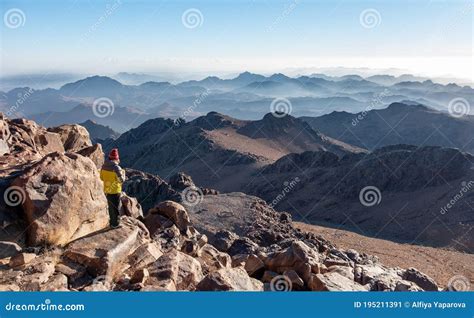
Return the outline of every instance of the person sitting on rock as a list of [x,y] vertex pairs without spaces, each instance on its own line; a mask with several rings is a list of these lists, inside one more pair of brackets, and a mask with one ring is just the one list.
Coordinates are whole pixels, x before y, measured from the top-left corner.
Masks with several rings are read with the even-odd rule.
[[119,208],[120,198],[122,190],[122,184],[125,180],[125,173],[123,169],[119,166],[119,153],[117,148],[115,148],[110,151],[108,158],[104,163],[100,172],[100,177],[104,184],[104,191],[106,195],[108,203],[108,207],[111,227],[117,227],[119,224]]

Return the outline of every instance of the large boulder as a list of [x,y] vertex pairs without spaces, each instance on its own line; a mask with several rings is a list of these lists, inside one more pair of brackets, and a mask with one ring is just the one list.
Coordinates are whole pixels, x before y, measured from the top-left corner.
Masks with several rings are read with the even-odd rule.
[[92,146],[92,145],[88,131],[83,127],[79,125],[75,124],[69,125],[62,125],[57,127],[49,128],[48,131],[53,132],[59,134],[60,137],[65,150],[65,151],[70,152],[76,152],[84,148]]
[[263,291],[263,283],[254,279],[250,277],[244,269],[240,267],[235,268],[223,268],[207,275],[198,285],[196,289],[202,291]]
[[123,184],[123,191],[129,195],[138,199],[146,216],[148,210],[156,206],[160,201],[171,200],[179,202],[181,199],[181,195],[170,186],[162,179],[159,176],[132,169],[125,169],[126,173],[126,180]]
[[179,172],[170,177],[169,181],[169,185],[173,188],[179,191],[183,190],[190,187],[194,188],[196,186],[195,185],[191,177],[191,176],[188,175],[182,172]]
[[120,215],[130,216],[130,217],[138,219],[142,219],[143,217],[143,212],[141,206],[138,202],[136,198],[130,197],[124,193],[123,192],[120,198],[121,202],[120,209]]
[[196,286],[203,278],[202,269],[200,263],[194,258],[182,252],[176,250],[172,250],[162,256],[155,262],[148,267],[150,277],[148,280],[147,284],[159,286],[170,279],[177,290],[194,290]]
[[10,166],[15,166],[37,160],[52,152],[64,152],[64,148],[59,134],[52,132],[30,120],[19,118],[18,119],[4,120],[2,126],[8,125],[8,130],[3,129],[4,131],[4,135],[8,137],[5,141],[6,141],[9,147],[9,154],[4,162]]
[[24,174],[14,180],[13,185],[19,187],[24,195],[23,208],[28,224],[28,240],[30,245],[64,245],[71,241],[106,227],[108,223],[107,201],[103,192],[103,186],[94,163],[89,159],[79,155],[70,153],[51,153],[27,169]]
[[173,201],[163,201],[148,211],[148,214],[145,220],[145,224],[152,223],[153,219],[158,215],[163,216],[172,221],[178,228],[182,233],[186,232],[191,223],[187,212],[185,208],[180,204]]
[[63,255],[66,258],[82,265],[86,267],[88,272],[94,276],[105,275],[109,281],[113,280],[120,271],[128,259],[128,256],[143,243],[143,241],[148,235],[136,222],[131,219],[122,219],[120,227],[103,231],[77,240],[69,244]]
[[313,274],[309,283],[309,287],[314,291],[367,291],[367,288],[358,284],[352,280],[336,272],[330,272],[323,274]]
[[135,270],[143,268],[159,259],[163,254],[160,247],[158,243],[152,241],[144,244],[138,247],[132,254],[128,256],[128,263],[130,267]]
[[268,255],[268,256],[264,261],[266,269],[279,273],[283,273],[287,270],[295,270],[302,279],[307,283],[309,282],[312,273],[318,273],[320,266],[318,253],[310,248],[308,245],[300,241],[295,241],[287,248],[281,251],[274,252]]
[[229,255],[218,250],[213,246],[209,244],[205,244],[198,252],[199,257],[198,259],[202,265],[203,271],[207,273],[215,271],[224,268],[231,268],[232,261]]

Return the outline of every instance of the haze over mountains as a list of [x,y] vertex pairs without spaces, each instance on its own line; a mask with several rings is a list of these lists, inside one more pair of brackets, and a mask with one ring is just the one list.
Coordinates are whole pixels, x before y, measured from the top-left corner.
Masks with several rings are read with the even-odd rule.
[[[398,77],[379,75],[364,78],[358,75],[332,76],[317,74],[292,78],[280,73],[269,76],[244,72],[231,79],[222,79],[216,76],[176,83],[150,81],[137,85],[126,85],[112,78],[96,76],[66,84],[58,89],[32,90],[28,88],[18,88],[3,94],[2,109],[10,118],[20,113],[48,127],[68,123],[80,123],[86,127],[95,142],[100,142],[106,151],[114,147],[119,147],[123,166],[168,178],[181,171],[188,173],[200,185],[223,192],[243,192],[261,197],[269,204],[292,214],[295,219],[309,223],[343,227],[363,234],[397,241],[451,248],[471,252],[474,246],[470,232],[474,225],[472,221],[473,192],[467,189],[462,201],[449,208],[449,212],[439,212],[473,181],[474,119],[470,105],[474,105],[474,89],[453,84],[444,85],[408,76]],[[365,187],[374,187],[379,191],[377,204],[368,207],[361,204],[360,193]],[[465,113],[461,117],[447,111],[450,104],[455,99],[465,101]],[[96,100],[105,100],[105,114],[98,112]]]
[[[101,76],[94,76],[68,83],[57,89],[33,89],[26,87],[20,87],[1,94],[0,101],[0,109],[11,116],[26,116],[48,126],[77,122],[83,122],[89,119],[108,126],[119,132],[124,132],[139,125],[149,119],[158,117],[183,118],[190,120],[213,110],[239,119],[258,119],[270,111],[270,105],[275,98],[287,98],[291,104],[291,114],[295,116],[318,116],[336,111],[359,112],[369,109],[382,109],[393,102],[409,101],[422,104],[446,112],[450,101],[456,98],[464,98],[469,104],[474,104],[474,91],[471,87],[454,84],[443,85],[408,75],[397,77],[386,75],[371,76],[364,78],[358,75],[332,76],[321,74],[314,74],[307,76],[289,77],[281,73],[268,76],[244,72],[231,79],[223,79],[214,76],[173,84],[166,82],[149,81],[138,85],[126,85],[112,78]],[[98,117],[93,113],[91,105],[99,98],[108,98],[113,104],[113,113],[103,117]],[[132,76],[123,74],[121,78]]]

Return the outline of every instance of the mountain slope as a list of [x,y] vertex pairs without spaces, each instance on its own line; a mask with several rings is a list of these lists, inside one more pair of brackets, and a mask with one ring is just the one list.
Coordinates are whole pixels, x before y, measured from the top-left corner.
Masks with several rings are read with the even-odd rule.
[[256,178],[246,187],[242,191],[260,196],[280,209],[290,211],[296,219],[309,223],[338,226],[367,235],[398,241],[436,246],[449,247],[468,252],[474,251],[474,240],[470,232],[474,227],[472,216],[474,203],[474,156],[454,149],[435,147],[420,147],[399,145],[385,147],[368,154],[351,154],[339,159],[334,154],[309,152],[298,154],[291,154],[264,168],[262,172],[263,178]]
[[388,145],[400,144],[425,145],[448,147],[455,147],[468,152],[474,153],[474,116],[465,116],[458,119],[447,114],[421,105],[409,105],[401,103],[393,103],[388,108],[353,114],[345,112],[336,112],[318,117],[302,117],[301,119],[307,122],[315,129],[329,136],[360,147],[371,149]]
[[100,139],[102,140],[112,138],[110,139],[115,139],[119,137],[121,135],[113,130],[108,126],[101,125],[91,120],[87,120],[84,122],[80,123],[80,125],[86,128],[89,133],[91,139],[94,143],[94,140]]
[[121,153],[122,163],[129,168],[136,168],[153,173],[157,173],[165,177],[173,174],[179,171],[183,171],[193,176],[195,180],[204,186],[211,187],[224,191],[236,191],[241,189],[242,185],[247,183],[254,173],[263,166],[274,162],[281,157],[293,152],[298,153],[305,151],[326,151],[330,150],[340,155],[355,152],[364,152],[364,150],[333,140],[313,131],[307,124],[289,115],[279,119],[268,113],[261,121],[242,121],[215,112],[211,112],[188,123],[177,124],[171,120],[167,120],[159,118],[147,121],[140,126],[121,135],[110,147],[118,147]]

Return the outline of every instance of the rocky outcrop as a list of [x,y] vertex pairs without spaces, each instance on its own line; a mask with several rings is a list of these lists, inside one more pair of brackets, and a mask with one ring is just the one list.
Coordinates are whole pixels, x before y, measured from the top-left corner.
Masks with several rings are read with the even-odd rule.
[[164,217],[174,223],[178,228],[181,232],[185,233],[190,225],[190,220],[187,212],[183,206],[178,203],[171,201],[165,201],[160,203],[156,206],[148,211],[148,214],[145,223],[151,224],[156,217],[159,216]]
[[97,169],[101,169],[103,165],[104,161],[104,155],[101,144],[95,144],[95,145],[83,148],[77,152],[77,153],[90,159],[93,161],[97,168]]
[[49,128],[48,131],[53,132],[59,134],[60,137],[65,150],[65,151],[70,152],[77,152],[82,149],[88,147],[92,146],[92,145],[88,131],[83,127],[79,125],[62,125],[57,127]]
[[143,217],[143,211],[140,204],[139,204],[137,199],[133,197],[131,197],[124,193],[123,192],[120,198],[121,203],[119,209],[121,210],[119,211],[120,215],[124,215],[129,216],[136,219],[142,219]]
[[22,205],[28,224],[28,239],[30,245],[64,245],[75,239],[106,227],[108,223],[107,203],[103,190],[103,186],[98,176],[98,172],[93,162],[89,159],[82,156],[70,153],[53,153],[46,156],[26,170],[23,175],[14,180],[13,185],[19,188],[24,196],[24,201]]
[[120,267],[128,257],[141,243],[141,241],[147,237],[148,233],[143,227],[137,226],[137,223],[129,219],[122,219],[121,226],[117,228],[93,234],[75,241],[68,245],[62,256],[81,265],[85,266],[88,272],[95,276],[105,275],[108,279],[112,280],[120,270]]
[[158,176],[131,169],[126,169],[126,180],[123,186],[123,191],[129,195],[138,199],[143,209],[145,216],[148,210],[152,208],[161,201],[168,200],[180,201],[180,194]]

